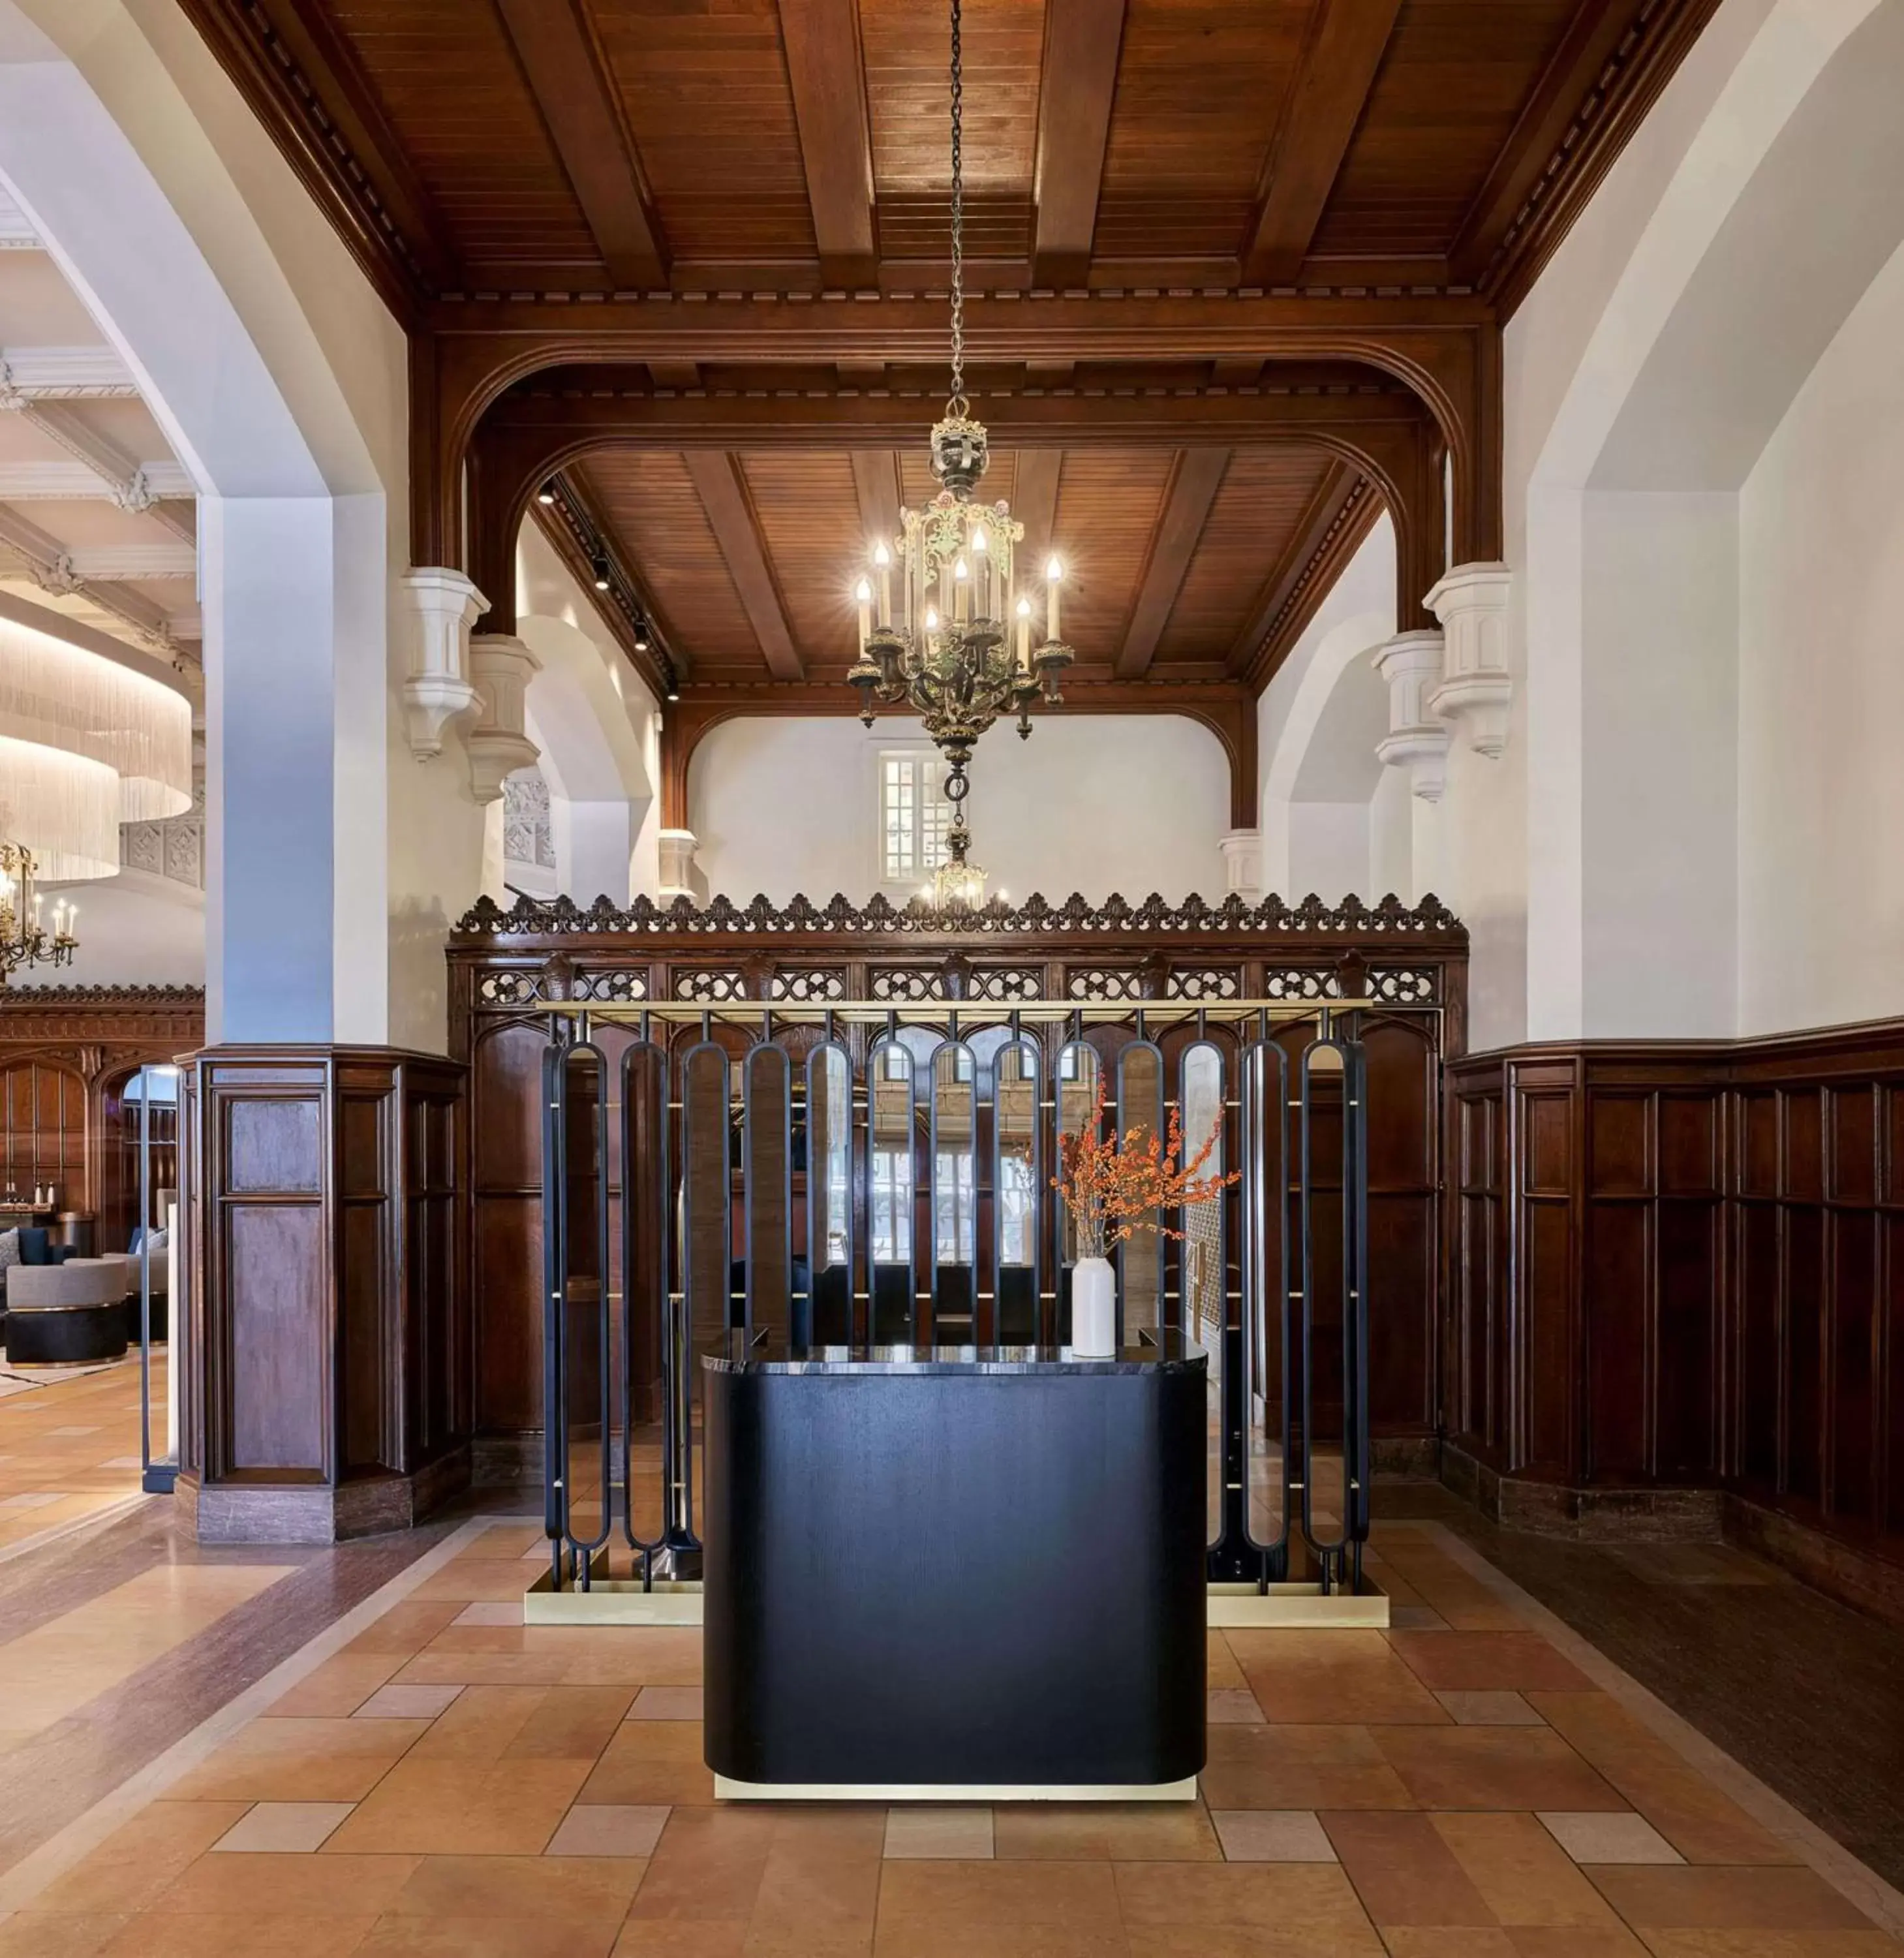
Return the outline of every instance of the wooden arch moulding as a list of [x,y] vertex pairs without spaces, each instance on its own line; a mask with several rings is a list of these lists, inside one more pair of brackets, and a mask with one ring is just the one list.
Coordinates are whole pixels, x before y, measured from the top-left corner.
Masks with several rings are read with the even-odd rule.
[[[546,369],[607,363],[936,363],[943,359],[945,324],[941,301],[911,296],[810,299],[784,295],[692,299],[659,293],[591,302],[561,297],[438,303],[412,347],[413,551],[417,561],[460,566],[467,517],[463,487],[481,423],[508,388]],[[1500,328],[1489,306],[1474,299],[1102,293],[1090,296],[978,294],[967,302],[965,334],[969,363],[1207,360],[1343,360],[1373,367],[1404,384],[1431,414],[1447,450],[1453,487],[1452,562],[1498,559],[1501,550]],[[1195,402],[1172,396],[1169,404],[1185,426],[1195,426]]]

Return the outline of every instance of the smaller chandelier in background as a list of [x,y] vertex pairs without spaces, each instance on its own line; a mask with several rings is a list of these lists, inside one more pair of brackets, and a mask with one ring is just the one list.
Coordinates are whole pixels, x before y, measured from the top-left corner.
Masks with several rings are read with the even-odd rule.
[[47,930],[41,918],[42,900],[34,889],[36,862],[30,849],[0,838],[0,987],[18,968],[44,963],[56,968],[70,965],[77,949],[76,906],[62,899],[54,904],[51,931]]

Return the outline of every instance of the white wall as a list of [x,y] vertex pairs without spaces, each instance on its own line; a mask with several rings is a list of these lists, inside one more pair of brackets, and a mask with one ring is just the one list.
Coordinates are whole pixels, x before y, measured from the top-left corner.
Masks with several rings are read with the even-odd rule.
[[1904,252],[1893,255],[1813,372],[1748,477],[1739,498],[1741,595],[1739,705],[1739,1025],[1747,1034],[1890,1015],[1904,1008],[1904,776],[1898,740],[1904,717]]
[[23,969],[15,977],[17,985],[202,985],[205,973],[205,936],[203,894],[172,879],[125,870],[115,877],[62,887],[62,893],[78,905],[77,933],[80,941],[72,964],[56,971],[43,966]]
[[[1219,838],[1229,825],[1229,767],[1219,741],[1203,727],[1183,717],[1084,715],[1061,709],[1039,717],[1029,742],[1003,724],[988,733],[975,751],[969,809],[976,859],[1014,900],[1039,892],[1055,902],[1077,891],[1096,901],[1117,892],[1135,903],[1154,891],[1175,901],[1195,891],[1215,903],[1226,889]],[[924,740],[917,721],[883,718],[868,731],[856,719],[739,719],[715,727],[694,751],[688,778],[689,822],[709,890],[744,903],[759,892],[780,902],[799,892],[820,903],[838,892],[862,902],[878,887],[876,759],[881,747]]]
[[1396,631],[1396,552],[1393,527],[1386,515],[1378,520],[1258,699],[1259,755],[1263,771],[1260,806],[1264,888],[1294,904],[1312,892],[1333,903],[1350,894],[1375,898],[1390,890],[1414,897],[1406,809],[1398,815],[1390,797],[1374,809],[1384,771],[1374,749],[1388,725],[1385,686],[1372,666],[1371,652]]
[[591,602],[533,518],[526,518],[519,534],[516,566],[517,633],[541,663],[525,699],[529,730],[542,752],[542,768],[550,789],[557,889],[586,906],[602,894],[621,905],[637,893],[656,894],[657,884],[659,705]]
[[[1904,121],[1895,106],[1904,59],[1904,0],[1725,0],[1505,332],[1505,543],[1514,583],[1507,658],[1515,688],[1506,753],[1491,761],[1455,740],[1444,802],[1448,896],[1472,933],[1471,1039],[1479,1047],[1532,1038],[1735,1034],[1896,1010],[1895,915],[1880,839],[1894,808],[1889,764],[1868,733],[1895,705],[1877,623],[1896,600],[1896,343],[1898,321],[1873,285],[1904,235]],[[1832,446],[1855,436],[1838,480]]]
[[413,628],[395,575],[408,564],[408,349],[406,337],[182,11],[169,0],[0,0],[0,170],[40,221],[56,261],[140,380],[142,393],[198,486],[207,676],[208,1032],[211,1038],[372,1041],[440,1050],[446,1034],[443,933],[479,886],[482,825],[459,737],[452,733],[440,760],[419,768],[405,740],[400,693]]

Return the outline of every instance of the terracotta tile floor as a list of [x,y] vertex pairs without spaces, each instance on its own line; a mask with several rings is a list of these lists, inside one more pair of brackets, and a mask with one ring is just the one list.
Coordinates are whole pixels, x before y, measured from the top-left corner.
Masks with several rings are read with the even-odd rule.
[[[138,1496],[140,1489],[139,1370],[136,1351],[118,1364],[89,1371],[0,1367],[0,1555],[59,1527],[80,1523]],[[165,1357],[163,1348],[154,1354],[152,1389],[160,1450],[164,1446]]]
[[693,1631],[523,1627],[499,1607],[541,1545],[536,1526],[514,1522],[468,1526],[454,1554],[33,1894],[0,1925],[0,1958],[375,1953],[755,1958],[1904,1958],[1898,1944],[1787,1841],[1678,1751],[1578,1647],[1564,1651],[1435,1530],[1377,1530],[1382,1578],[1419,1617],[1395,1631],[1238,1631],[1211,1635],[1210,1763],[1195,1804],[1147,1805],[720,1805],[701,1757],[699,1634]]

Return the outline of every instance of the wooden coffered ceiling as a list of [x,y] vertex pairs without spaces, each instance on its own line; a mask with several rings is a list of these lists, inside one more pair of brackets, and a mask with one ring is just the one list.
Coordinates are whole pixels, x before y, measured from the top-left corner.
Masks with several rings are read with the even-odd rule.
[[[947,13],[939,0],[182,0],[395,303],[456,293],[920,287],[943,277],[947,254]],[[1472,290],[1510,303],[1709,11],[1713,0],[965,0],[966,217],[974,283],[986,288],[1390,285],[1418,290]]]
[[[1444,519],[1458,556],[1498,554],[1498,329],[1712,11],[1716,0],[964,0],[965,170],[973,407],[994,431],[988,485],[1067,556],[1082,686],[1107,707],[1146,689],[1259,688],[1377,513],[1396,517],[1406,623],[1439,570]],[[494,599],[536,481],[558,474],[564,500],[542,518],[578,562],[598,538],[613,558],[632,657],[637,613],[652,620],[683,689],[836,690],[850,651],[850,559],[888,504],[924,496],[923,439],[942,398],[948,201],[946,9],[941,0],[180,0],[414,337],[414,547],[423,562],[460,561]]]

